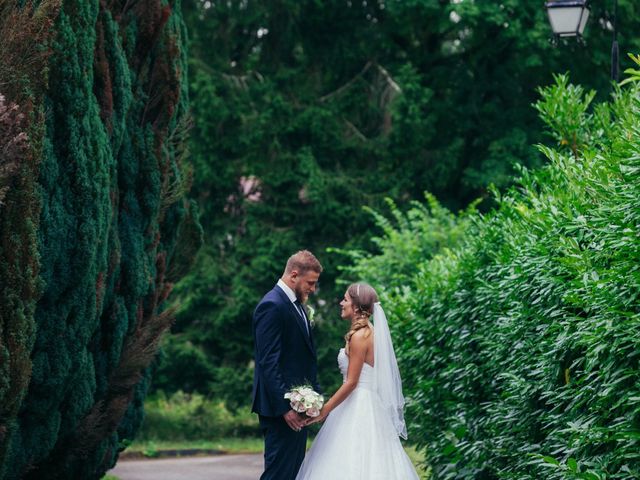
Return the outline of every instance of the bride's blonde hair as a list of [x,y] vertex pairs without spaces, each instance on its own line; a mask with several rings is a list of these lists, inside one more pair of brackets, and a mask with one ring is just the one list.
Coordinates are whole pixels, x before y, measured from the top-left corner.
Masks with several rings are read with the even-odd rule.
[[367,328],[367,332],[365,332],[365,339],[371,334],[371,326],[369,319],[373,312],[374,304],[379,300],[376,291],[368,284],[359,282],[353,284],[348,287],[347,292],[350,298],[356,315],[356,319],[352,324],[350,329],[344,337],[346,342],[345,347],[345,352],[349,354],[350,339],[357,331],[363,328]]

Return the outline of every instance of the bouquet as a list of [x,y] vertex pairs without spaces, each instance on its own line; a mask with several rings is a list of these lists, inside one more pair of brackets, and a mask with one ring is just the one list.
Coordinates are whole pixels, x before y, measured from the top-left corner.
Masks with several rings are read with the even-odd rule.
[[308,385],[302,385],[304,386],[293,387],[290,392],[285,394],[283,398],[291,400],[290,401],[291,408],[298,413],[303,413],[312,418],[318,416],[324,403],[324,397],[320,394],[316,392]]

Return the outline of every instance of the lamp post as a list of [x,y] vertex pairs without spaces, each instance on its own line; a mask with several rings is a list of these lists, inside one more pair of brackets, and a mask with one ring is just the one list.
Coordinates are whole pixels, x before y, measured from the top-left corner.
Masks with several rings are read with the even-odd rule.
[[611,60],[612,58],[611,67],[611,78],[617,83],[619,80],[619,51],[617,37],[617,16],[618,1],[616,0],[614,2],[613,34],[612,41]]
[[[590,13],[586,0],[550,0],[545,3],[545,6],[553,32],[558,37],[569,37],[574,36],[581,39]],[[618,83],[619,73],[619,55],[617,37],[617,0],[614,0],[613,31],[611,58],[611,79]]]

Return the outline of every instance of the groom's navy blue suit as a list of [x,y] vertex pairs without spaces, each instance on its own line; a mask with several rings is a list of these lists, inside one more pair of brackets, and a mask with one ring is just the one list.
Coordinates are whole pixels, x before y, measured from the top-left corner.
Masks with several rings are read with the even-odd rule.
[[305,327],[306,320],[300,314],[285,292],[277,285],[267,293],[256,307],[253,317],[253,330],[255,342],[255,364],[252,411],[259,414],[260,423],[265,439],[265,470],[260,480],[294,480],[305,455],[307,434],[306,429],[296,432],[289,427],[282,416],[291,409],[289,401],[283,397],[293,386],[311,384],[316,391],[321,392],[317,380],[317,357],[310,328]]

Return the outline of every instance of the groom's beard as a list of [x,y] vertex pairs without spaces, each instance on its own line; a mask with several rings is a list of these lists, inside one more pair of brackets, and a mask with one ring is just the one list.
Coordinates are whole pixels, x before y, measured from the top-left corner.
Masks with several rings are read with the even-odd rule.
[[297,287],[294,290],[295,295],[296,293],[296,298],[302,303],[306,303],[306,302],[308,298],[308,294],[305,294],[302,290]]

